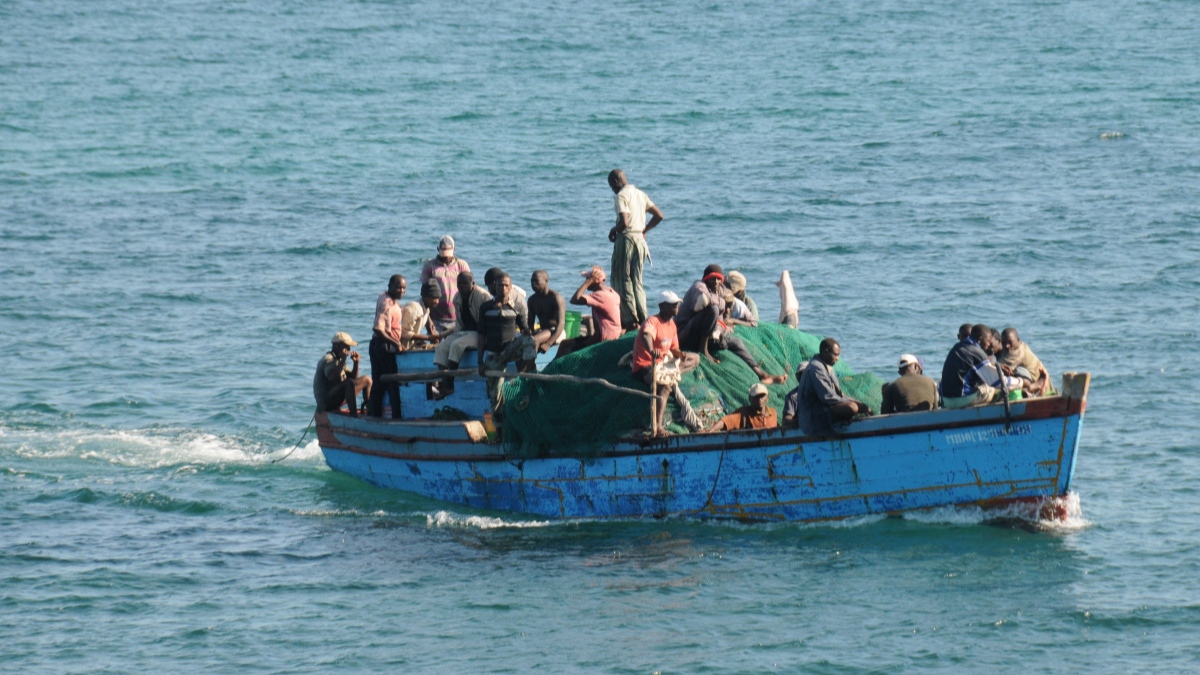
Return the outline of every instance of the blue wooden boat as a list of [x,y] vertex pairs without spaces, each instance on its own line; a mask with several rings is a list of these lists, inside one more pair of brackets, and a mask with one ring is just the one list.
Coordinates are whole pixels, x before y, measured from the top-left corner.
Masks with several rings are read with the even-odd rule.
[[[481,378],[460,378],[453,404],[479,418],[453,421],[427,420],[441,403],[426,400],[423,383],[403,385],[401,396],[406,419],[354,418],[335,412],[316,415],[318,442],[330,467],[372,483],[459,505],[554,518],[597,519],[667,517],[753,521],[817,521],[952,506],[982,507],[1035,518],[1063,518],[1073,475],[1090,377],[1087,373],[1064,374],[1059,395],[975,408],[877,416],[853,422],[837,436],[807,436],[796,430],[755,430],[672,436],[662,439],[616,441],[599,452],[520,458],[506,456],[504,444],[490,439],[482,419],[488,403]],[[402,374],[432,370],[431,356],[418,352],[401,356]]]

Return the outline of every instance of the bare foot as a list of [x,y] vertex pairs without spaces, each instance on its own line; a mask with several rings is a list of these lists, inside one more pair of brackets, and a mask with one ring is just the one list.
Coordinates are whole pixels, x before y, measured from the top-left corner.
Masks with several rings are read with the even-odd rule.
[[764,375],[760,377],[760,382],[767,384],[782,384],[787,382],[788,376],[784,375],[773,376],[764,374]]

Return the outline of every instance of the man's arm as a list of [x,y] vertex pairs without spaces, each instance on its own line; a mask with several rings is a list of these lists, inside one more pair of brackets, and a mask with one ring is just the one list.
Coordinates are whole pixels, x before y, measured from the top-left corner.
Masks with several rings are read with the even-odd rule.
[[561,295],[555,292],[553,297],[556,305],[557,320],[556,329],[552,334],[546,347],[547,349],[556,343],[565,330],[565,312],[566,310],[565,303]]
[[647,206],[647,211],[651,213],[651,218],[645,228],[644,233],[648,233],[664,220],[664,216],[661,210],[655,205],[652,203]]

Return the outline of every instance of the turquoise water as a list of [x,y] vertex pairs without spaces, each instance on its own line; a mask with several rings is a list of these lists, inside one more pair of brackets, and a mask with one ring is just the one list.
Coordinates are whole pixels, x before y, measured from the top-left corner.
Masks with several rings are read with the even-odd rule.
[[[0,2],[0,475],[0,663],[16,672],[608,672],[613,673],[1191,671],[1200,657],[1198,407],[1200,98],[1194,2],[726,3],[175,2]],[[851,366],[887,377],[903,351],[939,363],[964,320],[1016,326],[1054,373],[1087,369],[1094,377],[1075,484],[1080,512],[1060,527],[992,526],[970,511],[814,526],[747,527],[683,522],[551,523],[462,509],[373,488],[327,470],[310,436],[290,455],[311,414],[311,370],[335,329],[366,337],[375,298],[396,271],[414,276],[446,232],[476,269],[501,265],[519,280],[544,267],[559,290],[571,290],[578,270],[608,258],[612,200],[603,176],[618,165],[663,208],[668,220],[652,236],[648,290],[683,290],[709,261],[744,271],[765,314],[779,311],[771,280],[791,269],[806,331],[838,336]]]

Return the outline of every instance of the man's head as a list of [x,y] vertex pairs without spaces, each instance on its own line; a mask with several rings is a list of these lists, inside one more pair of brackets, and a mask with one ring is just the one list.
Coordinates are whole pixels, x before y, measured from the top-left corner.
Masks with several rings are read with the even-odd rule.
[[905,354],[900,357],[898,371],[900,375],[913,374],[923,374],[923,369],[919,361],[915,355],[909,354]]
[[958,340],[961,341],[967,337],[971,335],[974,325],[970,323],[964,323],[959,327],[958,334]]
[[681,300],[677,294],[669,290],[660,293],[658,298],[659,312],[660,319],[667,320],[676,316]]
[[618,168],[611,170],[608,176],[608,183],[613,192],[617,193],[628,184],[627,178],[622,170]]
[[977,324],[972,326],[969,337],[982,347],[983,347],[988,340],[991,328],[984,324]]
[[492,292],[496,299],[502,301],[508,300],[512,289],[511,279],[509,275],[501,271],[494,278],[492,285]]
[[332,350],[335,354],[349,353],[352,347],[356,346],[358,343],[352,339],[348,333],[344,332],[336,332],[331,340]]
[[595,292],[601,288],[606,280],[606,273],[598,265],[594,265],[591,269],[582,271],[580,275],[591,280],[588,289]]
[[428,308],[433,308],[440,304],[442,297],[442,291],[436,280],[430,279],[423,284],[421,288],[421,299],[424,306]]
[[444,261],[452,261],[455,257],[455,242],[451,235],[444,235],[440,240],[438,246],[438,257]]
[[464,295],[464,296],[468,294],[474,286],[474,281],[473,274],[467,270],[463,272],[460,272],[456,280],[456,285],[459,293]]
[[536,270],[531,276],[531,286],[534,292],[540,295],[545,294],[549,289],[548,283],[549,279],[548,272],[544,270]]
[[988,344],[985,349],[989,355],[995,354],[1002,349],[1000,332],[994,328],[990,328],[988,334]]
[[826,337],[820,342],[818,356],[822,362],[831,367],[837,364],[840,357],[841,349],[838,341],[830,337]]
[[1002,349],[1010,351],[1016,349],[1020,344],[1020,338],[1016,329],[1012,327],[1006,327],[1001,333],[1001,338],[1000,338]]
[[710,264],[705,268],[702,276],[702,280],[710,291],[714,292],[724,283],[725,277],[721,266],[716,264]]
[[739,271],[730,271],[726,278],[726,284],[734,294],[742,293],[746,290],[747,284],[746,277]]
[[756,383],[749,388],[749,404],[751,409],[756,412],[760,412],[765,409],[769,396],[769,392],[766,386],[761,383]]
[[504,274],[503,270],[497,267],[494,267],[487,270],[484,277],[485,286],[494,296],[495,292],[494,284],[499,275]]
[[390,277],[387,294],[394,300],[398,300],[402,298],[406,290],[406,280],[404,276],[399,274],[395,274]]

